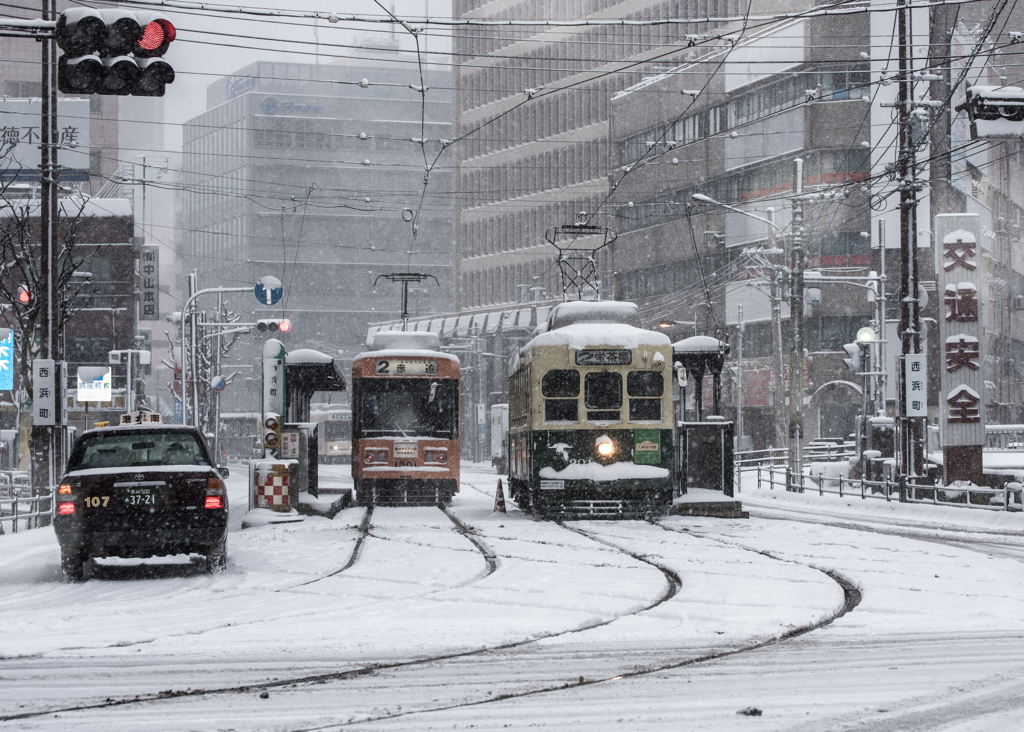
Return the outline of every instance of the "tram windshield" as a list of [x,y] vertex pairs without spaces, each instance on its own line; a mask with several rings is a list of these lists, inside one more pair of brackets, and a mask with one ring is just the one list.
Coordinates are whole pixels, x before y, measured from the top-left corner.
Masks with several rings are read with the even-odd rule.
[[351,439],[351,420],[325,420],[322,425],[324,439],[328,441],[347,440]]
[[363,379],[359,385],[357,429],[361,436],[421,436],[453,439],[457,437],[458,419],[458,381],[451,379]]

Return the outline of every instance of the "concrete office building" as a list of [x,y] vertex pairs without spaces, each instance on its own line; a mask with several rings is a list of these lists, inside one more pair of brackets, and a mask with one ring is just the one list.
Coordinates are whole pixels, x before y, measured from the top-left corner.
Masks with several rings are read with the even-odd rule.
[[[293,330],[284,339],[289,350],[309,346],[346,361],[365,348],[367,323],[398,316],[401,287],[376,278],[391,271],[420,272],[437,277],[410,288],[410,310],[417,315],[450,310],[451,217],[449,173],[437,158],[450,136],[450,73],[428,68],[422,82],[417,65],[385,60],[375,63],[340,62],[324,65],[257,62],[208,87],[208,111],[185,124],[181,234],[185,270],[198,269],[200,287],[248,285],[269,274],[283,281],[284,297],[276,307],[258,307],[250,294],[230,297],[231,308],[247,323],[256,318],[288,317]],[[424,186],[425,164],[431,164],[428,185]],[[424,97],[417,89],[423,84],[428,88]]]

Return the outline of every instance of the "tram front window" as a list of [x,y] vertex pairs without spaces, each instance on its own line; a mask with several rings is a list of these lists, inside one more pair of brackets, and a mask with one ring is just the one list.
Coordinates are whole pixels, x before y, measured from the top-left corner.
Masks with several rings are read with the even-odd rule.
[[458,412],[458,382],[453,380],[401,379],[365,379],[361,384],[359,399],[359,418],[358,431],[363,436],[423,436],[450,439],[457,437]]
[[324,439],[328,441],[349,440],[352,432],[350,420],[328,420],[323,423]]
[[586,373],[585,380],[585,402],[588,409],[607,410],[619,409],[622,405],[622,379],[620,373],[610,372]]

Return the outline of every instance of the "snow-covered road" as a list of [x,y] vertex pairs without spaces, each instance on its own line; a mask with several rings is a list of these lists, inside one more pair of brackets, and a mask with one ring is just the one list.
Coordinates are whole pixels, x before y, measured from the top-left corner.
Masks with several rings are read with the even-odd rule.
[[[508,515],[491,512],[497,476],[485,466],[464,466],[462,489],[450,513],[473,532],[473,542],[439,509],[375,509],[357,561],[343,571],[360,536],[364,509],[349,508],[334,519],[240,530],[245,483],[231,478],[233,517],[228,571],[208,577],[199,562],[103,560],[90,581],[77,585],[60,583],[58,545],[49,529],[0,537],[0,723],[10,728],[70,730],[233,730],[525,728],[723,730],[1023,730],[1024,614],[1023,517],[1016,515],[960,527],[949,524],[952,509],[940,509],[944,524],[909,506],[868,511],[802,497],[744,493],[754,518],[734,521],[673,517],[659,522],[579,522],[566,526],[531,520],[510,506]],[[830,623],[856,598],[860,605]],[[340,479],[348,468],[325,469]],[[845,593],[838,580],[860,591]]]

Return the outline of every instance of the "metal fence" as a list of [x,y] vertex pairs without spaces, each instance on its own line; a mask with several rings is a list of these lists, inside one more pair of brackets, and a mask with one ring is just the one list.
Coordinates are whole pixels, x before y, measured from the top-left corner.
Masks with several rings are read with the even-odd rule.
[[0,534],[7,532],[16,533],[20,530],[26,530],[50,525],[52,522],[54,502],[51,495],[42,496],[22,497],[15,495],[10,498],[0,499]]
[[[792,475],[788,470],[789,465],[759,462],[755,464],[749,461],[744,471],[757,470],[757,489],[780,490],[823,496],[829,494],[845,497],[859,497],[863,500],[872,499],[976,509],[1020,512],[1024,503],[1024,488],[1020,483],[1008,482],[1001,488],[972,487],[969,491],[961,488],[908,481],[854,479],[837,476]],[[738,465],[737,484],[738,492],[740,488],[739,474],[741,469]]]

